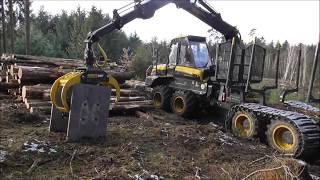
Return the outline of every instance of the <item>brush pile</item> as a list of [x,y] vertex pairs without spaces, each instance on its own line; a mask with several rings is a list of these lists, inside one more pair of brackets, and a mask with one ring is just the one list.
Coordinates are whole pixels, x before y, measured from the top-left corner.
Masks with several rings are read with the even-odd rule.
[[[14,55],[2,54],[0,61],[0,92],[6,94],[6,93],[15,97],[25,104],[26,108],[32,113],[39,111],[43,111],[50,112],[51,105],[50,96],[50,89],[53,82],[58,78],[65,74],[85,66],[84,65],[82,60],[45,57],[25,55]],[[127,68],[127,64],[118,64],[113,62],[102,68],[113,76],[119,82],[121,89],[121,96],[120,100],[117,104],[111,103],[111,110],[118,111],[134,109],[149,108],[151,107],[151,102],[146,94],[141,89],[146,89],[144,83],[139,81],[131,80],[134,76],[134,73]],[[111,101],[115,102],[115,90],[112,93]]]

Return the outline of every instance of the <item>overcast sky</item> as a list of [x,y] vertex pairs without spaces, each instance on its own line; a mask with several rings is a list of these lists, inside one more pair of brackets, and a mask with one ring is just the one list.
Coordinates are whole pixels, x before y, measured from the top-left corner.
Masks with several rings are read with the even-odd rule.
[[[211,0],[209,2],[222,16],[222,18],[230,24],[238,27],[242,36],[245,41],[250,41],[248,34],[252,28],[257,29],[257,35],[262,36],[269,42],[272,40],[282,42],[287,39],[291,44],[303,43],[310,44],[315,44],[319,39],[319,0],[299,1],[278,1],[274,0],[266,1],[247,1]],[[152,37],[156,36],[161,40],[168,40],[181,35],[195,35],[209,37],[207,31],[211,28],[188,13],[178,8],[171,4],[159,10],[152,19],[144,20],[137,19],[122,28],[128,34],[135,32],[145,41],[149,41]],[[61,13],[63,9],[70,12],[79,6],[89,11],[93,5],[103,10],[104,13],[112,14],[112,10],[123,6],[133,1],[120,0],[86,1],[40,0],[34,0],[32,6],[33,12],[38,12],[41,6],[51,14]]]

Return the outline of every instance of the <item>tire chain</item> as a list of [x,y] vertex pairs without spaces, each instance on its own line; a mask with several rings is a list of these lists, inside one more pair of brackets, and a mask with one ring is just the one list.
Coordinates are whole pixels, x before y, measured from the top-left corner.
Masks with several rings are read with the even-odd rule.
[[320,149],[320,128],[318,124],[314,120],[307,116],[303,114],[296,112],[283,110],[257,104],[253,103],[246,103],[233,106],[227,115],[226,124],[226,128],[229,130],[232,117],[236,111],[244,111],[255,114],[259,121],[264,121],[267,125],[271,121],[280,119],[286,121],[295,127],[299,135],[300,143],[294,155],[296,157],[309,156],[314,153],[318,153]]

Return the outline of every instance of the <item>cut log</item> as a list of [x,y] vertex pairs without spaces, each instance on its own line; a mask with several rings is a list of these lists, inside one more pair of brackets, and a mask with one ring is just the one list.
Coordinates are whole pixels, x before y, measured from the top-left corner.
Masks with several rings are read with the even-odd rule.
[[0,76],[6,76],[7,75],[5,71],[6,70],[1,70],[0,72]]
[[30,107],[36,107],[47,106],[51,106],[51,102],[49,101],[32,100],[31,100],[26,100],[25,103],[27,109],[30,109]]
[[115,104],[117,105],[152,105],[153,102],[150,100],[146,100],[144,101],[137,101],[123,102],[119,102]]
[[12,83],[18,83],[20,82],[16,79],[10,79],[9,82]]
[[9,91],[7,90],[10,89],[14,89],[19,88],[20,85],[16,83],[6,83],[0,82],[0,91],[5,92]]
[[10,67],[10,71],[9,72],[11,76],[13,76],[18,73],[19,67],[14,65],[11,65]]
[[133,110],[137,110],[141,109],[145,110],[148,109],[152,109],[153,107],[153,105],[141,104],[143,105],[127,104],[121,104],[123,105],[117,104],[113,104],[110,106],[110,110],[113,111],[120,111]]
[[8,83],[9,83],[11,78],[9,77],[11,76],[7,75],[6,78],[5,82]]
[[[123,97],[132,96],[136,96],[143,95],[143,93],[136,90],[130,89],[120,89],[120,96]],[[116,90],[114,89],[112,89],[112,95],[116,95]]]
[[134,72],[111,72],[113,71],[107,73],[111,75],[118,81],[119,85],[120,84],[124,83],[126,80],[129,80],[133,78],[134,76]]
[[0,82],[5,82],[6,80],[6,76],[0,76]]
[[153,120],[153,118],[150,114],[139,111],[137,111],[135,112],[138,117],[141,118],[148,120]]
[[36,67],[20,66],[18,72],[19,83],[22,84],[37,84],[41,83],[50,84],[54,82],[57,79],[66,73],[66,71],[57,69],[52,69],[40,67]]
[[69,67],[67,68],[74,67],[79,67],[84,66],[84,61],[82,60],[72,59],[56,58],[40,56],[21,55],[20,55],[17,54],[13,56],[18,60],[23,61],[27,61],[29,62],[34,61],[43,62],[47,62],[47,64],[53,64],[56,66]]
[[19,89],[8,89],[8,91],[7,91],[9,95],[17,96],[19,93]]
[[[146,100],[146,98],[142,96],[138,96],[136,97],[120,97],[119,102],[123,102],[138,101],[142,101]],[[116,99],[116,97],[111,97],[111,101],[113,101],[113,103]]]
[[41,84],[37,84],[39,85],[31,86],[23,86],[22,89],[21,95],[24,102],[25,97],[26,98],[35,99],[39,99],[47,101],[50,100],[50,91],[51,85]]
[[50,114],[51,112],[51,106],[47,106],[35,107],[31,106],[29,110],[30,114],[39,113]]
[[10,99],[12,97],[10,95],[2,94],[0,92],[0,100],[6,99]]

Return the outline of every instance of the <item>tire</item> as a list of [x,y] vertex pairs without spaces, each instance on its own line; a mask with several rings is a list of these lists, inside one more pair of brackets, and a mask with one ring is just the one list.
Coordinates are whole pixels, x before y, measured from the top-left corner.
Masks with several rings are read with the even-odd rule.
[[170,100],[172,93],[171,88],[168,88],[170,87],[164,85],[160,85],[153,88],[152,96],[153,100],[153,103],[155,107],[160,109],[169,110],[170,108]]
[[258,127],[258,121],[256,117],[252,114],[248,112],[244,111],[237,111],[239,112],[235,112],[232,118],[231,123],[231,130],[234,135],[238,137],[243,138],[249,139],[257,137],[258,135],[259,128]]
[[279,152],[286,154],[291,154],[295,155],[296,154],[301,154],[297,151],[302,148],[298,147],[302,144],[300,137],[300,134],[294,126],[288,122],[281,120],[275,120],[271,122],[271,123],[268,127],[266,134],[268,142],[269,145]]
[[195,95],[191,92],[175,91],[177,92],[174,92],[172,97],[171,100],[171,108],[174,113],[183,117],[187,117],[191,115],[194,111],[196,106],[196,99]]

